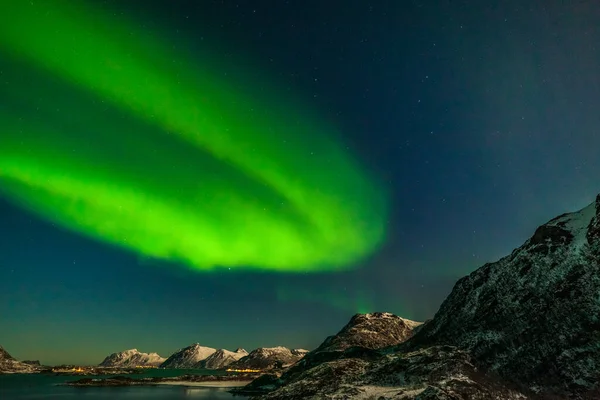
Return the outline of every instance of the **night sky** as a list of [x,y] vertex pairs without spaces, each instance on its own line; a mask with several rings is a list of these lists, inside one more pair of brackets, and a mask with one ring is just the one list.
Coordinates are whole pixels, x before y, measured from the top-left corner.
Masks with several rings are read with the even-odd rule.
[[167,355],[194,342],[217,348],[288,346],[312,349],[359,312],[386,311],[421,321],[432,317],[456,280],[483,264],[508,254],[551,217],[587,206],[600,190],[600,76],[600,9],[594,1],[240,1],[81,1],[3,2],[0,12],[0,344],[18,359],[38,359],[45,363],[98,363],[109,353],[131,348]]

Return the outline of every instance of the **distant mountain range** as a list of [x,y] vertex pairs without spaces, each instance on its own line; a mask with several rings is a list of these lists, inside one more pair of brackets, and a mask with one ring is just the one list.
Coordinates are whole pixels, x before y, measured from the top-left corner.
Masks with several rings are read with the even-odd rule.
[[289,349],[284,347],[264,348],[258,348],[249,353],[242,348],[232,351],[201,346],[198,342],[187,347],[178,350],[166,359],[155,353],[142,353],[135,349],[114,353],[107,357],[99,366],[106,367],[148,367],[153,366],[168,369],[222,369],[226,367],[234,369],[255,369],[266,370],[287,367],[301,359],[309,351],[300,349]]
[[[196,343],[187,347],[180,349],[167,358],[162,357],[156,353],[144,353],[134,349],[113,353],[106,357],[98,366],[106,368],[121,368],[154,367],[173,369],[222,369],[228,367],[235,369],[254,369],[267,370],[288,367],[302,358],[309,351],[301,349],[289,349],[284,347],[264,348],[258,348],[249,353],[242,348],[232,351],[207,347]],[[0,373],[29,373],[38,372],[42,369],[38,361],[17,361],[0,346]]]
[[[384,340],[388,332],[398,332],[398,323],[379,314],[371,336],[377,339],[371,342],[360,337],[360,332],[371,331],[357,326],[358,321],[368,321],[374,317],[355,316],[345,328],[306,356],[282,375],[263,375],[241,391],[265,400],[338,398],[440,400],[494,399],[499,400],[534,399],[600,399],[600,195],[595,202],[577,212],[564,214],[539,227],[530,239],[510,254],[496,262],[486,264],[458,282],[433,319],[420,326],[407,324],[413,331],[393,338],[400,342],[395,345]],[[347,340],[343,337],[351,332],[359,332],[359,338]],[[379,339],[384,348],[377,348]]]

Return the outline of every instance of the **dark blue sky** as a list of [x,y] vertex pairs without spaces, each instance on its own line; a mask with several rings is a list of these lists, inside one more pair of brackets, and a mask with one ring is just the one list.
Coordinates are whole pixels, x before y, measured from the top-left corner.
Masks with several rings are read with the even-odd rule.
[[145,30],[168,30],[190,51],[206,42],[219,49],[223,70],[244,71],[248,66],[228,63],[228,59],[251,59],[252,68],[300,96],[341,128],[346,142],[364,166],[390,186],[392,209],[385,246],[350,273],[294,274],[220,271],[208,273],[193,272],[168,263],[148,260],[57,227],[0,199],[0,344],[17,357],[51,363],[98,363],[105,354],[133,347],[166,355],[193,342],[230,349],[280,345],[311,348],[342,327],[361,304],[361,311],[388,311],[416,320],[431,318],[457,279],[486,262],[496,260],[521,244],[540,224],[561,213],[586,206],[599,191],[600,99],[600,9],[590,1],[335,1],[155,1],[103,2],[108,9],[135,15]]

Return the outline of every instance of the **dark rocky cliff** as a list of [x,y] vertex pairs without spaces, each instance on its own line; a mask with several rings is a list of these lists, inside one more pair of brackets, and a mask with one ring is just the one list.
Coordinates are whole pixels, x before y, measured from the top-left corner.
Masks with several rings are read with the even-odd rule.
[[562,215],[539,227],[528,241],[509,256],[484,266],[458,282],[432,321],[422,328],[410,345],[417,346],[442,343],[456,346],[469,352],[483,369],[492,371],[509,380],[526,386],[536,392],[583,396],[597,389],[600,378],[600,221],[600,195],[594,203],[580,211]]

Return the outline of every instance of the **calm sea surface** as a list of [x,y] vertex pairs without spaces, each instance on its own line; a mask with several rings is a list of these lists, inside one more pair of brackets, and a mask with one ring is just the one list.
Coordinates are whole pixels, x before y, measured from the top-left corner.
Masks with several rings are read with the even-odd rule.
[[[171,386],[137,387],[100,387],[96,388],[90,387],[71,387],[57,386],[57,384],[82,378],[75,376],[53,376],[41,374],[0,374],[0,400],[64,399],[111,400],[147,399],[151,400],[188,399],[242,400],[247,398],[240,396],[234,396],[226,391],[227,389]],[[201,374],[211,374],[213,371],[192,370],[150,370],[142,374],[132,374],[131,377],[177,376],[188,373]]]

